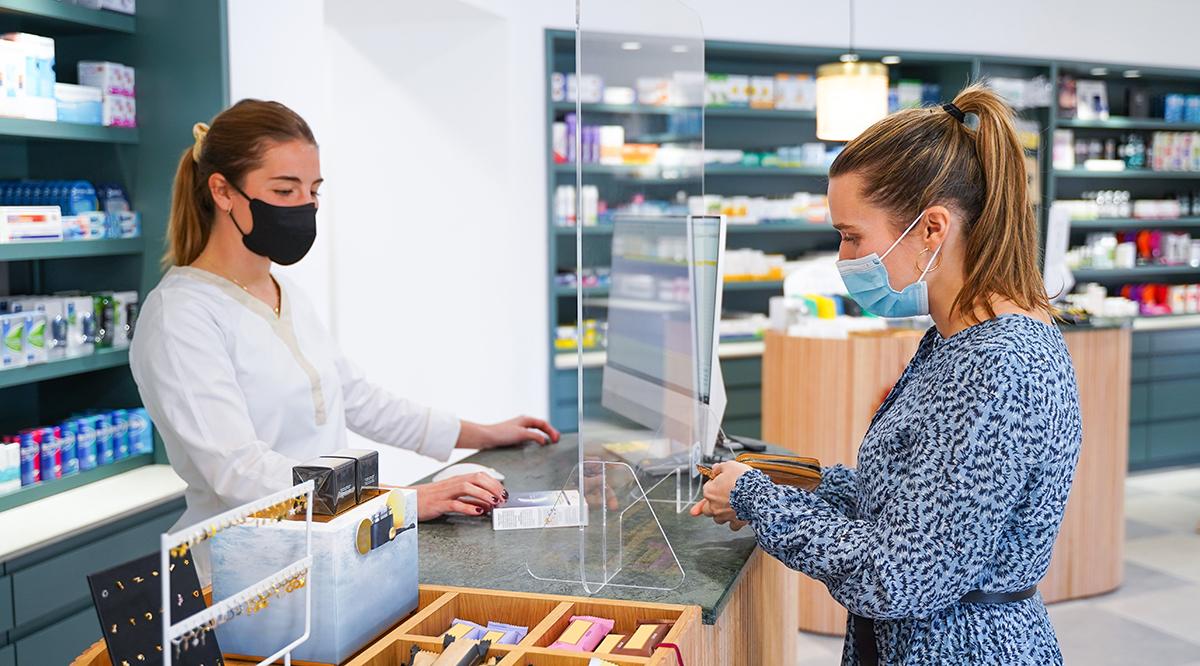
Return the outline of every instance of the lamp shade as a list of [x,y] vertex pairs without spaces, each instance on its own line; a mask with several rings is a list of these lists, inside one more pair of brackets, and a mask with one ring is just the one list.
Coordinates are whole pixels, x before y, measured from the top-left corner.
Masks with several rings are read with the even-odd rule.
[[850,141],[871,125],[886,116],[888,111],[888,80],[887,67],[881,63],[869,62],[841,62],[822,65],[817,69],[816,91],[817,123],[817,139],[831,141]]

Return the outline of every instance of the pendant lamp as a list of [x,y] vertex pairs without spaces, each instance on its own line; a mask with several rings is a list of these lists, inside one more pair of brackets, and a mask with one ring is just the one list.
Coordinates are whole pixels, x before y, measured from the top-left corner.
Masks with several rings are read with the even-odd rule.
[[854,51],[854,0],[849,0],[850,16],[850,35],[848,52],[842,55],[839,62],[818,66],[816,79],[817,139],[829,141],[849,141],[856,137],[869,126],[886,116],[888,111],[888,67],[880,62],[862,62]]

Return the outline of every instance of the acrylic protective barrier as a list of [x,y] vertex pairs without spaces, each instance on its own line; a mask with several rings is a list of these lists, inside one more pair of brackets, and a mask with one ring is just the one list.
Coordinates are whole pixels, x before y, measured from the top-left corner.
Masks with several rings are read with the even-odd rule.
[[563,486],[553,513],[556,519],[579,512],[582,526],[539,529],[528,559],[529,574],[543,580],[578,583],[591,595],[608,586],[674,590],[685,577],[663,525],[691,518],[681,513],[699,496],[701,481],[694,467],[717,434],[706,400],[713,373],[714,319],[720,310],[715,257],[724,240],[721,219],[688,215],[688,198],[703,196],[704,39],[699,16],[685,4],[674,0],[596,0],[577,3],[576,70],[564,86],[575,110],[566,109],[567,158],[576,165],[575,299],[559,306],[575,308],[578,405],[578,465],[564,471]]

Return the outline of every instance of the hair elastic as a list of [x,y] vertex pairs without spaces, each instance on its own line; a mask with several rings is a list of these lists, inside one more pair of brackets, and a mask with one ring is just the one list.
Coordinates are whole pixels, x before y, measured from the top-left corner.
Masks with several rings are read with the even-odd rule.
[[966,120],[966,114],[958,107],[953,103],[943,104],[942,109],[948,113],[961,123],[965,124]]
[[195,162],[199,163],[205,138],[210,128],[208,124],[201,122],[194,124],[192,131],[194,142],[192,150],[192,156]]

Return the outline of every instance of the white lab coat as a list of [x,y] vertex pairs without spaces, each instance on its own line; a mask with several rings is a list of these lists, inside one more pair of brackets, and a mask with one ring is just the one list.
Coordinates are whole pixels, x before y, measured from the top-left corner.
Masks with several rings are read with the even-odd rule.
[[375,441],[411,450],[441,460],[448,459],[458,438],[460,423],[455,417],[404,400],[371,383],[343,355],[303,294],[289,280],[279,277],[282,310],[278,318],[267,305],[228,280],[199,268],[173,267],[144,301],[131,348],[131,369],[144,404],[165,445],[172,466],[187,484],[187,509],[176,527],[186,526],[292,485],[291,466],[346,446],[346,428]]

